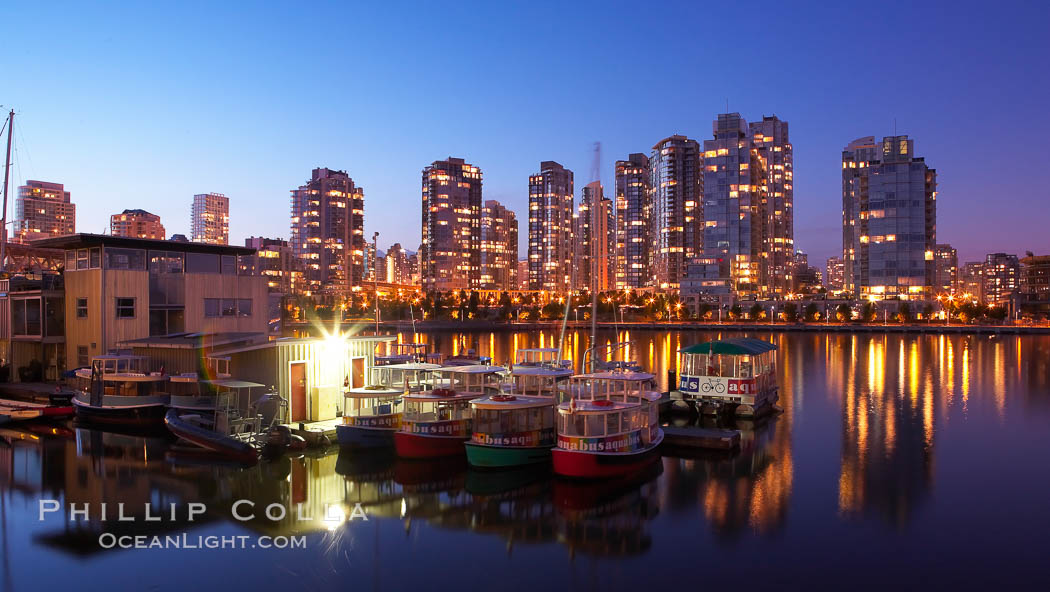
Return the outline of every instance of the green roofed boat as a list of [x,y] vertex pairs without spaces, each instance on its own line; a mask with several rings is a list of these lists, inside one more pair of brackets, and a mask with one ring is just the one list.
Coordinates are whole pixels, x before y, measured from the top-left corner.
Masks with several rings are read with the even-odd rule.
[[703,411],[716,413],[724,408],[731,409],[738,417],[750,417],[769,410],[778,399],[778,388],[775,377],[777,346],[767,341],[751,338],[734,338],[696,344],[680,350],[681,362],[679,388],[684,400],[691,402]]

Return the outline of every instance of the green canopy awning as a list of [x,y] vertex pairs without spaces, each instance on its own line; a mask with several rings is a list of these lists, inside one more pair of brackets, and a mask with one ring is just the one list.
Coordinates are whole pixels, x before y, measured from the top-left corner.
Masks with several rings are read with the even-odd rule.
[[689,346],[678,351],[687,354],[707,354],[738,355],[756,355],[776,350],[777,346],[769,342],[751,338],[735,338],[708,342]]

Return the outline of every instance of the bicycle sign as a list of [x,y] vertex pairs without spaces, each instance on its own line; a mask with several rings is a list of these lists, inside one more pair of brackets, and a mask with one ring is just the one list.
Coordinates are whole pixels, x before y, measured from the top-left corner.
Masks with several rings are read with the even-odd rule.
[[745,379],[711,376],[682,376],[679,385],[679,391],[713,396],[724,395],[749,395],[757,392],[756,385],[754,379]]
[[715,381],[710,376],[707,380],[701,381],[700,386],[701,393],[711,393],[724,394],[726,390],[726,384],[720,381]]

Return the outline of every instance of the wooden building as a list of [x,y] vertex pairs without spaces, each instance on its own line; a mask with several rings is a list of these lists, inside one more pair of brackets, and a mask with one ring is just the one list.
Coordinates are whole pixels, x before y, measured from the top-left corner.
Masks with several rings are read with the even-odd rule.
[[0,374],[6,374],[6,380],[17,381],[57,380],[65,369],[64,302],[62,275],[55,273],[17,274],[0,279],[0,366],[6,366],[6,370],[0,370]]
[[313,422],[334,419],[341,413],[343,402],[343,389],[371,386],[369,369],[373,366],[376,346],[381,343],[396,341],[396,336],[367,336],[281,339],[259,344],[217,350],[214,355],[228,358],[230,376],[267,385],[289,402],[288,422]]
[[65,268],[65,340],[69,367],[87,366],[92,357],[110,352],[123,342],[154,336],[183,334],[250,333],[266,334],[269,320],[266,279],[256,273],[253,248],[88,234],[73,234],[36,241],[33,246],[64,250]]
[[335,419],[342,410],[344,388],[358,388],[372,385],[370,368],[374,365],[376,348],[381,344],[396,341],[396,336],[344,336],[320,338],[288,338],[261,342],[254,333],[226,333],[222,334],[189,334],[152,337],[121,342],[121,348],[131,350],[132,354],[149,357],[149,371],[163,371],[174,378],[194,375],[198,381],[227,378],[257,383],[280,395],[289,402],[289,409],[282,422],[311,422]]

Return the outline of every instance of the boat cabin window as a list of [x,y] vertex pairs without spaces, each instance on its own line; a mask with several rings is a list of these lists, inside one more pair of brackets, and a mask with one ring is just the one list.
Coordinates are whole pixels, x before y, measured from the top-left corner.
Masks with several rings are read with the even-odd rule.
[[417,421],[442,421],[471,418],[471,410],[469,400],[447,401],[408,399],[405,404],[405,414]]
[[[580,436],[593,437],[620,434],[644,428],[652,421],[657,421],[647,417],[642,409],[636,408],[631,408],[609,413],[591,413],[559,414],[558,424],[559,432],[571,436]],[[654,410],[657,406],[651,406]]]
[[682,374],[692,376],[713,376],[747,378],[757,377],[772,372],[774,357],[772,351],[754,355],[684,354],[682,361]]
[[494,374],[470,373],[448,373],[444,376],[451,381],[451,385],[456,391],[463,392],[484,392],[488,388],[498,388]]
[[641,398],[644,383],[639,381],[600,379],[591,379],[573,379],[573,390],[578,398],[585,400],[594,400],[605,399],[622,402],[627,402],[632,398]]
[[539,430],[554,427],[554,407],[535,407],[522,409],[475,409],[475,431],[487,433],[512,433]]
[[550,396],[554,395],[557,390],[557,378],[553,376],[515,375],[514,378],[516,391],[524,395]]
[[387,415],[395,413],[401,401],[400,399],[384,398],[364,398],[354,400],[355,409],[343,414],[357,417]]

